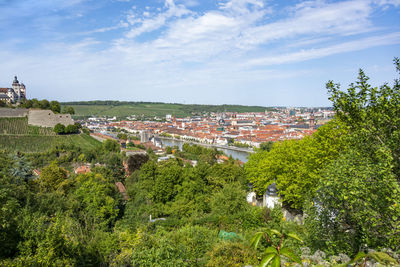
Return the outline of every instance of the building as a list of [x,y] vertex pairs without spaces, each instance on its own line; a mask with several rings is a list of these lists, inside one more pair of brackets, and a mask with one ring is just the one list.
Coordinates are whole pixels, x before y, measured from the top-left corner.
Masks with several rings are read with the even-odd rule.
[[12,84],[12,88],[0,88],[0,100],[9,103],[18,103],[22,100],[26,99],[26,88],[24,84],[19,82],[17,78],[17,76],[15,76]]
[[265,193],[263,197],[263,206],[271,209],[275,207],[276,205],[280,205],[277,187],[275,182],[273,183],[267,187],[267,191]]

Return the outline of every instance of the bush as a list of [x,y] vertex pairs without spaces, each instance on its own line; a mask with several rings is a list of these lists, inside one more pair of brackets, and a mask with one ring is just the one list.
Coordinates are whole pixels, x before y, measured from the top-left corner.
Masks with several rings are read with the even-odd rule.
[[65,126],[63,124],[59,123],[57,124],[56,124],[54,128],[54,132],[57,134],[64,134],[65,132]]

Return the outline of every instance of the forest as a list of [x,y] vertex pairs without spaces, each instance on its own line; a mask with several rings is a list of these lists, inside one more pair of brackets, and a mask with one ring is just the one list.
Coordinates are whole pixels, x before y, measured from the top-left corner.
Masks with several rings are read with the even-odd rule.
[[[175,156],[168,160],[158,162],[156,155],[150,149],[146,155],[125,156],[117,142],[108,140],[93,147],[82,147],[72,144],[55,145],[44,152],[29,153],[7,150],[0,151],[0,265],[5,266],[349,266],[379,266],[400,266],[400,81],[395,79],[393,85],[371,86],[365,73],[360,70],[357,80],[345,90],[330,80],[326,85],[336,116],[333,120],[318,129],[313,135],[300,140],[289,140],[262,147],[249,157],[249,161],[243,165],[231,158],[221,162],[218,150],[185,144],[180,152],[176,148],[167,150]],[[252,188],[260,198],[274,181],[283,207],[268,208],[250,205],[246,200],[246,195]],[[76,175],[73,168],[83,164],[90,166],[91,172]],[[302,222],[291,220],[284,216],[283,209],[303,217]],[[396,69],[400,74],[400,60],[394,59]],[[33,169],[40,169],[40,176],[34,176]]]

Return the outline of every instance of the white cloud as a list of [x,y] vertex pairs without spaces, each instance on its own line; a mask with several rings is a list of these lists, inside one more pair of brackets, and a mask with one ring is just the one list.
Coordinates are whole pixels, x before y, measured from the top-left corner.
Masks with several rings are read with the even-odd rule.
[[[5,62],[12,62],[0,66],[0,73],[12,72],[19,73],[38,88],[46,87],[46,76],[53,78],[56,88],[67,91],[78,99],[92,99],[99,98],[95,92],[109,92],[106,98],[121,99],[133,99],[137,96],[142,100],[179,101],[178,95],[193,102],[207,102],[206,95],[212,95],[220,88],[227,88],[225,92],[235,89],[235,93],[242,96],[239,91],[247,86],[257,88],[256,82],[270,81],[312,74],[309,70],[289,70],[279,71],[274,67],[286,63],[293,63],[380,46],[400,43],[400,32],[384,33],[375,27],[371,16],[377,4],[369,1],[354,0],[338,2],[316,1],[308,1],[283,11],[269,5],[270,1],[252,0],[227,0],[213,10],[198,12],[190,10],[188,0],[166,0],[158,11],[156,7],[131,9],[126,18],[117,25],[93,30],[89,33],[109,31],[122,28],[126,32],[118,39],[100,43],[94,39],[85,39],[75,44],[53,43],[39,49],[16,54],[11,53],[10,45],[6,46],[0,44],[0,57]],[[213,101],[223,101],[223,95],[217,95]],[[154,33],[143,39],[139,38],[146,33]],[[96,91],[87,91],[80,88],[96,88]],[[55,93],[49,90],[45,92],[51,95]],[[372,31],[375,36],[367,37]],[[95,50],[100,45],[103,50]],[[282,11],[286,16],[281,17]],[[164,94],[162,90],[170,92]]]
[[400,32],[395,32],[397,33],[393,33],[379,36],[375,36],[347,42],[321,48],[304,50],[299,51],[281,55],[274,55],[266,57],[249,60],[246,65],[263,65],[261,66],[275,65],[289,63],[302,61],[324,57],[332,55],[354,51],[362,50],[373,47],[387,45],[400,44]]

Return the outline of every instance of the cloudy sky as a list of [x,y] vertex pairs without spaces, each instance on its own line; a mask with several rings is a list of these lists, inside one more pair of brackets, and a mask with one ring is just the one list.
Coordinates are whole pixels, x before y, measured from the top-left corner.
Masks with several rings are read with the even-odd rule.
[[329,80],[333,80],[345,87],[356,78],[359,67],[364,69],[374,85],[391,82],[397,77],[392,62],[393,58],[400,55],[400,0],[356,0],[340,1],[318,0],[303,1],[241,0],[0,0],[0,87],[10,87],[14,74],[27,85],[28,98],[43,98],[62,101],[107,99],[137,101],[156,101],[182,103],[238,104],[272,106],[330,106],[324,84]]

